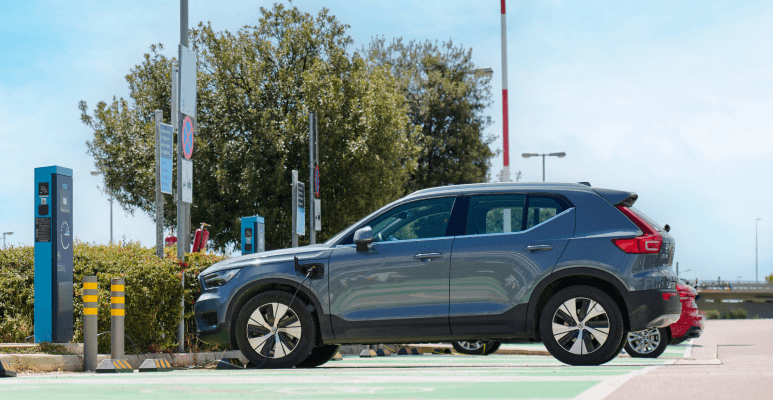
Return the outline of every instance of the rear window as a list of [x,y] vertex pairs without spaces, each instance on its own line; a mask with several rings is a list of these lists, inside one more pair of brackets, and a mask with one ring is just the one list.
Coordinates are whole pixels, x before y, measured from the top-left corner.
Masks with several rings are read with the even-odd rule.
[[629,209],[635,213],[635,214],[641,218],[651,226],[657,230],[657,231],[662,232],[664,231],[663,227],[644,214],[644,213],[634,207],[629,207]]
[[526,229],[530,228],[548,220],[563,212],[567,208],[563,201],[550,197],[545,197],[529,196],[528,207]]

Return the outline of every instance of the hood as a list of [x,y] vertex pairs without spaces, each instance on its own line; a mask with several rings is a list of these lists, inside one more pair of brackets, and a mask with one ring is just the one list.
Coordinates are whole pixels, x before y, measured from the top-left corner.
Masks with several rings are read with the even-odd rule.
[[311,245],[294,248],[281,249],[245,255],[228,259],[215,264],[207,268],[201,272],[201,276],[214,272],[227,269],[261,265],[291,261],[297,256],[299,260],[324,258],[328,257],[331,251],[330,245],[322,244]]

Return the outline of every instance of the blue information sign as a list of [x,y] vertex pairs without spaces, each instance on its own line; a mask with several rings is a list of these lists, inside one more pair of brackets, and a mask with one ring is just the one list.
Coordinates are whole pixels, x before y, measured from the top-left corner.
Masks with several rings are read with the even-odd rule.
[[161,123],[160,126],[160,173],[161,193],[172,194],[173,170],[173,126]]

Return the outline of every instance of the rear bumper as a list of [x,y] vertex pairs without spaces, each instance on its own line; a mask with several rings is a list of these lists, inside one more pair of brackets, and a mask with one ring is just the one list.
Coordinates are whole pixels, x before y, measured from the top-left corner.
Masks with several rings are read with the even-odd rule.
[[[652,290],[645,290],[628,292],[625,300],[629,316],[629,331],[636,331],[648,328],[668,326],[679,320],[682,306],[678,292],[674,289],[654,289]],[[664,297],[669,297],[667,301]]]
[[677,337],[672,337],[668,344],[678,344],[690,339],[696,338],[700,337],[703,331],[703,326],[693,326],[688,329],[684,335]]

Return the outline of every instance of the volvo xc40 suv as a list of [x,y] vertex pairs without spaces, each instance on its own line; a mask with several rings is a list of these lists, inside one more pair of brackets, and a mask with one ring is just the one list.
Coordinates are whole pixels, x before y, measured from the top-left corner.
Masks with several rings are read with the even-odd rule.
[[675,287],[676,279],[669,267],[673,260],[674,240],[668,232],[656,230],[644,215],[633,207],[638,196],[633,192],[593,188],[586,184],[530,183],[499,183],[444,186],[418,191],[389,204],[348,227],[322,244],[259,253],[230,259],[211,266],[199,275],[202,292],[194,307],[200,340],[239,349],[254,365],[265,368],[314,367],[327,362],[342,344],[478,341],[542,341],[554,358],[571,365],[596,365],[608,362],[622,350],[626,332],[669,325],[679,319],[681,304]]

